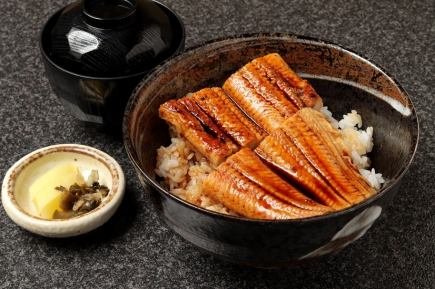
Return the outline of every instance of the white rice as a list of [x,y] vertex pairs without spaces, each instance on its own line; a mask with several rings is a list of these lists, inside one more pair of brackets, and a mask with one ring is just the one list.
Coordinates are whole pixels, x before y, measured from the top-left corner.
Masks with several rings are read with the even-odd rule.
[[[170,192],[191,203],[209,210],[226,214],[236,215],[236,213],[231,211],[221,203],[214,200],[202,193],[202,184],[204,180],[214,169],[205,157],[193,151],[186,140],[182,137],[172,137],[170,146],[164,147],[160,147],[157,151],[157,163],[155,172],[159,176],[163,178],[163,182],[169,188]],[[369,169],[370,165],[370,159],[365,155],[373,150],[373,128],[369,127],[365,130],[361,129],[363,124],[361,116],[354,110],[347,114],[339,121],[336,120],[326,106],[319,109],[334,127],[340,130],[345,146],[349,150],[353,164],[358,168],[360,173],[371,186],[377,190],[379,190],[385,181],[381,174],[376,172],[374,168]]]
[[170,146],[164,147],[160,147],[157,151],[157,158],[156,173],[164,179],[163,183],[169,187],[170,192],[189,202],[201,207],[214,211],[226,214],[230,214],[234,215],[235,213],[231,211],[222,204],[215,201],[202,193],[202,182],[214,169],[209,163],[206,158],[192,150],[185,139],[180,137],[172,137]]
[[359,171],[361,174],[370,185],[377,190],[379,190],[385,181],[381,173],[376,173],[374,168],[370,169],[372,170],[363,169],[359,169]]
[[381,173],[376,173],[374,168],[369,169],[370,167],[370,160],[366,155],[372,151],[373,147],[373,127],[369,127],[365,130],[361,129],[363,124],[362,117],[358,114],[356,110],[352,110],[350,113],[343,115],[343,118],[339,121],[333,118],[331,113],[326,106],[320,109],[321,111],[334,127],[337,127],[340,131],[343,138],[344,144],[350,153],[353,164],[359,169],[359,171],[364,178],[371,186],[377,190],[379,190],[385,181]]
[[347,115],[343,115],[343,118],[338,122],[339,126],[340,129],[353,128],[357,126],[359,128],[363,127],[362,126],[362,119],[360,115],[358,114],[356,110],[352,110],[351,113],[345,114]]

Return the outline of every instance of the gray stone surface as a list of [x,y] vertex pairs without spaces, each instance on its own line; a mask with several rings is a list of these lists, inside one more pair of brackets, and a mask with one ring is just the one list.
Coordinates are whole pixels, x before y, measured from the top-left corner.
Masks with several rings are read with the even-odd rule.
[[198,250],[177,236],[160,222],[151,208],[129,163],[121,142],[111,137],[82,127],[66,113],[52,92],[44,75],[37,42],[38,33],[47,17],[69,1],[2,1],[0,3],[1,18],[0,33],[0,100],[0,177],[21,156],[39,147],[59,143],[81,143],[102,149],[118,159],[126,173],[128,183],[125,201],[115,216],[99,230],[85,236],[63,240],[48,239],[36,236],[19,229],[0,208],[0,288],[104,288],[108,287],[129,288],[412,288],[435,288],[435,211],[434,195],[435,181],[435,111],[434,85],[435,81],[435,4],[434,0],[416,1],[265,1],[253,0],[227,1],[163,0],[180,14],[186,25],[188,47],[213,38],[241,33],[263,31],[290,32],[324,38],[359,52],[382,66],[399,80],[412,97],[419,113],[422,130],[420,146],[414,163],[404,179],[401,192],[366,236],[337,255],[328,257],[307,267],[276,270],[260,270],[228,264]]

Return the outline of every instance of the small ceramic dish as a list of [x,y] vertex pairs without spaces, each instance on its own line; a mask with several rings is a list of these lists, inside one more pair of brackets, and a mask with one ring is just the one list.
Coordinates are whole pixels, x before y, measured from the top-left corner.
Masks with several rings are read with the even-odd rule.
[[[123,171],[119,164],[109,155],[92,147],[75,144],[59,144],[38,149],[23,157],[19,160],[7,171],[2,184],[2,204],[7,214],[16,224],[33,233],[48,237],[69,237],[84,234],[102,225],[112,216],[119,206],[123,198],[125,186],[125,180]],[[37,216],[36,210],[30,198],[29,188],[36,179],[55,166],[73,162],[84,175],[92,170],[97,170],[99,174],[99,182],[110,189],[109,193],[102,201],[98,207],[84,214],[66,219],[43,219]]]

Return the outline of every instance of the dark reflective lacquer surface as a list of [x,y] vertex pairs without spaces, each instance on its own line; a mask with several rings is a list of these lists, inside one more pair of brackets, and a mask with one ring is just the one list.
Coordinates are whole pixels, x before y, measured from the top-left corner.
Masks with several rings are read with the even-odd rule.
[[[189,51],[165,64],[144,80],[129,102],[124,119],[124,138],[128,154],[144,186],[150,186],[152,199],[158,213],[170,228],[197,246],[231,261],[259,267],[271,267],[297,263],[337,251],[359,238],[369,229],[398,190],[401,178],[408,168],[416,149],[418,137],[418,120],[413,106],[406,94],[397,83],[379,68],[357,55],[338,46],[307,38],[288,35],[263,35],[258,35],[227,39],[207,44]],[[170,98],[179,97],[203,87],[213,85],[221,85],[230,74],[254,58],[272,52],[279,52],[293,69],[309,80],[323,98],[325,103],[337,118],[355,108],[361,114],[365,125],[374,127],[375,148],[370,156],[374,165],[388,180],[381,192],[357,206],[329,215],[299,220],[277,221],[265,221],[225,216],[193,206],[168,193],[160,184],[154,172],[157,147],[169,144],[168,126],[158,117],[158,106]]]
[[48,78],[53,89],[67,109],[80,120],[87,123],[96,124],[108,130],[120,133],[123,111],[129,96],[136,85],[151,69],[164,60],[181,51],[184,45],[184,28],[178,16],[167,7],[155,1],[139,0],[83,0],[71,4],[59,11],[49,19],[42,32],[40,46]]

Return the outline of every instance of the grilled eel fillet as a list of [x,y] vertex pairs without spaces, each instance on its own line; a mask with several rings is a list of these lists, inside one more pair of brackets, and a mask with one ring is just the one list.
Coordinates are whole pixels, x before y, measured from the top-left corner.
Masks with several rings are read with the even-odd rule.
[[232,102],[221,88],[206,88],[182,98],[170,100],[160,106],[159,111],[160,117],[170,124],[176,133],[186,138],[191,145],[199,152],[203,155],[215,166],[219,165],[227,157],[233,153],[238,151],[239,147],[255,147],[264,136],[264,132],[238,109],[236,105]]
[[312,107],[318,109],[322,106],[322,101],[320,97],[309,83],[298,76],[276,52],[265,56],[254,59],[228,78],[223,86],[233,100],[260,126],[269,133],[280,127],[285,120],[299,110],[305,107]]
[[298,77],[287,65],[278,54],[270,54],[253,60],[231,76],[224,84],[224,88],[206,88],[182,98],[164,103],[159,109],[160,117],[168,122],[179,135],[185,137],[194,149],[206,157],[217,169],[205,179],[202,192],[222,203],[230,209],[246,217],[268,219],[281,219],[309,217],[348,207],[361,201],[374,193],[374,189],[367,184],[351,161],[340,134],[315,108],[322,106],[322,101],[308,82]]
[[264,164],[253,151],[248,148],[243,148],[238,152],[231,156],[206,178],[203,184],[203,192],[212,198],[224,204],[225,206],[239,214],[246,217],[262,219],[289,219],[316,216],[324,214],[331,211],[331,209],[316,202],[306,196],[282,179]]
[[244,114],[229,98],[222,88],[218,88],[205,88],[191,95],[191,96],[196,102],[223,130],[228,135],[241,147],[249,147],[253,148],[258,145],[259,141],[264,137],[265,133]]
[[298,184],[310,194],[316,200],[323,204],[335,209],[341,209],[357,203],[374,194],[374,190],[367,184],[351,161],[340,134],[324,117],[320,112],[309,108],[304,108],[285,121],[281,129],[277,130],[271,135],[265,138],[255,150],[260,157],[292,181]]
[[271,135],[266,137],[254,151],[267,163],[282,175],[289,179],[289,181],[297,184],[301,187],[318,201],[323,204],[335,209],[342,209],[351,205],[333,190],[333,189],[322,177],[310,163],[308,160],[285,133],[282,129],[279,129]]

